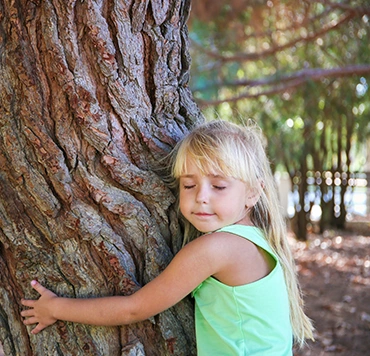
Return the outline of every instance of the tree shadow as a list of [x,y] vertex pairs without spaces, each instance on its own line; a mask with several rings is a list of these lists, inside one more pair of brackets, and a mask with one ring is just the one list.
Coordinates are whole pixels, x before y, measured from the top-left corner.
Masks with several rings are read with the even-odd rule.
[[370,296],[370,237],[354,232],[328,230],[321,234],[310,234],[307,243],[291,240],[296,261],[301,285],[303,291],[307,314],[314,321],[316,342],[310,342],[303,350],[295,350],[294,356],[317,356],[336,355],[357,356],[366,354],[370,348]]

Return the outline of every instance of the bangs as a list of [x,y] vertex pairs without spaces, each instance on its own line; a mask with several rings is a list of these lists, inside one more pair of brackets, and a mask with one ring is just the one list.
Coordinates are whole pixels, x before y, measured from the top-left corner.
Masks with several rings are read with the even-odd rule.
[[188,151],[178,156],[174,166],[173,173],[174,178],[178,179],[180,176],[185,175],[189,172],[188,165],[190,162],[196,166],[199,170],[202,175],[217,174],[221,174],[225,176],[232,177],[236,178],[234,170],[221,159],[218,154],[216,157],[210,153],[206,155],[198,155],[190,151]]
[[253,174],[257,171],[252,158],[240,138],[230,136],[221,138],[209,137],[203,137],[202,141],[199,137],[194,137],[186,138],[180,145],[177,151],[172,170],[173,177],[177,180],[180,176],[188,174],[188,165],[190,162],[196,166],[203,175],[216,174],[220,174],[226,177],[231,177],[242,181],[252,185],[259,179]]

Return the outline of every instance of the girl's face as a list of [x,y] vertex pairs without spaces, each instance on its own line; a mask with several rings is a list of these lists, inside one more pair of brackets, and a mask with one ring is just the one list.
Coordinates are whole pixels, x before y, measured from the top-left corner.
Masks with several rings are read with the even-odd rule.
[[204,232],[211,232],[226,226],[238,223],[246,225],[253,225],[250,220],[247,208],[249,200],[247,196],[250,192],[247,188],[246,183],[234,178],[224,176],[218,172],[214,172],[204,175],[190,159],[187,163],[188,171],[180,177],[180,210],[183,215],[198,231]]

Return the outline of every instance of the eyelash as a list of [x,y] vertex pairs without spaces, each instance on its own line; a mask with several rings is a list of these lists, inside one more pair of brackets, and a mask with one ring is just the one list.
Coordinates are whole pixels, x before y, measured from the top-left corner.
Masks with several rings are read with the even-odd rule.
[[[213,185],[213,189],[214,188],[217,190],[223,190],[227,188],[224,186],[217,186]],[[191,189],[195,187],[195,185],[185,185],[182,187],[186,190]]]
[[194,185],[190,185],[188,186],[184,185],[183,188],[186,189],[191,189],[196,186]]
[[223,190],[227,188],[224,186],[212,186],[217,190]]

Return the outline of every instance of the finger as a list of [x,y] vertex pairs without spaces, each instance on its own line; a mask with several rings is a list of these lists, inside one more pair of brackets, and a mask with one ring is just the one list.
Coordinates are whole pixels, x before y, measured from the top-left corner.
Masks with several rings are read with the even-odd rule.
[[28,309],[23,311],[22,310],[21,315],[23,317],[27,317],[34,316],[34,309]]
[[47,325],[44,325],[39,323],[31,332],[31,333],[35,335],[36,334],[43,330],[43,329],[47,327]]
[[23,319],[23,324],[28,325],[30,325],[38,323],[38,322],[37,318],[33,317],[29,317],[31,318],[28,318],[24,320]]
[[22,305],[30,307],[33,307],[35,302],[37,301],[35,300],[30,300],[22,299],[21,302]]
[[36,280],[32,280],[31,282],[31,286],[41,295],[45,292],[49,290],[48,289],[44,287],[38,282]]

